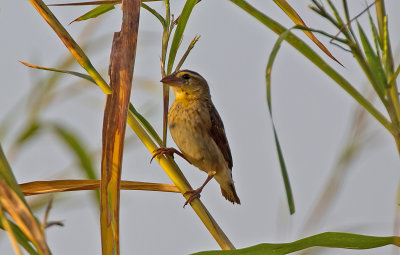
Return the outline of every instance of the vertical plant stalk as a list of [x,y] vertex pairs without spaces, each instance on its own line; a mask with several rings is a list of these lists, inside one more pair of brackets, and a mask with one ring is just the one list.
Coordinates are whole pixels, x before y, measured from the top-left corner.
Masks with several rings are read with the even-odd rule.
[[111,95],[107,95],[104,115],[103,128],[102,164],[101,175],[101,210],[100,215],[101,227],[102,249],[103,254],[119,254],[119,211],[120,189],[120,183],[125,132],[132,80],[135,60],[140,10],[140,0],[122,0],[123,12],[121,31],[114,34],[113,44],[111,52],[109,72],[110,78]]
[[396,80],[397,79],[391,80],[394,73],[394,64],[392,51],[388,32],[387,17],[385,7],[384,0],[377,0],[375,5],[376,7],[377,18],[378,24],[379,36],[383,44],[384,50],[384,54],[382,61],[385,67],[386,71],[387,81],[392,80],[392,82],[388,85],[389,87],[386,92],[386,95],[392,107],[393,107],[392,112],[388,111],[395,127],[395,131],[394,135],[399,153],[400,153],[400,107],[398,91]]
[[[384,66],[386,70],[387,81],[391,80],[394,73],[394,64],[392,51],[388,32],[387,13],[386,15],[384,0],[376,0],[376,9],[378,25],[379,35],[383,44],[384,52],[382,61]],[[388,98],[389,103],[393,106],[391,117],[396,130],[394,136],[397,146],[399,152],[400,154],[400,105],[397,84],[395,79],[388,85],[389,89],[387,89],[386,94]]]
[[[200,0],[187,0],[180,16],[175,21],[171,21],[170,14],[170,5],[169,0],[164,0],[166,8],[166,16],[165,20],[163,36],[162,55],[161,67],[163,76],[171,74],[173,66],[180,43],[182,39],[183,33],[191,13],[194,7]],[[168,120],[169,94],[170,90],[169,86],[163,84],[163,147],[166,147]],[[166,56],[168,46],[169,38],[173,29],[175,24],[178,24],[174,34],[169,53],[167,66],[165,66]],[[165,67],[168,69],[165,73]]]
[[[164,0],[166,9],[166,15],[165,22],[163,26],[162,46],[161,69],[162,77],[163,79],[166,75],[165,68],[165,64],[168,46],[170,34],[172,32],[172,28],[170,16],[170,7],[169,0]],[[162,147],[166,147],[167,140],[168,118],[169,96],[169,86],[165,84],[163,84],[163,126],[162,143]]]
[[[383,62],[386,69],[388,81],[391,80],[394,73],[394,68],[393,57],[389,37],[387,25],[387,16],[386,14],[384,0],[376,0],[376,10],[378,25],[379,35],[381,39],[384,46],[384,53]],[[400,108],[398,90],[395,78],[393,81],[388,84],[389,88],[387,89],[386,94],[390,103],[393,107],[392,112],[389,112],[391,118],[393,122],[395,131],[393,135],[397,146],[398,152],[400,155]],[[400,233],[400,208],[399,204],[400,200],[400,184],[399,182],[397,193],[395,214],[393,230],[394,234],[397,235]]]

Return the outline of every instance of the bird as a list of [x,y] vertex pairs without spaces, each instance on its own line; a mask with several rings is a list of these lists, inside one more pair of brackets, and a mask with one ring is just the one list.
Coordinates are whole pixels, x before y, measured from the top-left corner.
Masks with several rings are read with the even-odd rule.
[[168,114],[168,124],[171,136],[181,152],[174,148],[159,148],[155,150],[152,159],[157,156],[176,153],[201,170],[207,173],[208,175],[204,183],[198,188],[185,193],[190,195],[184,205],[184,207],[195,199],[200,197],[200,193],[209,181],[214,178],[220,185],[222,195],[230,202],[240,204],[240,200],[236,192],[235,186],[232,177],[232,170],[233,164],[231,152],[222,120],[215,107],[212,101],[209,87],[207,82],[201,75],[196,72],[188,70],[180,70],[162,78],[161,82],[169,86],[173,89],[175,96],[175,100],[171,105]]

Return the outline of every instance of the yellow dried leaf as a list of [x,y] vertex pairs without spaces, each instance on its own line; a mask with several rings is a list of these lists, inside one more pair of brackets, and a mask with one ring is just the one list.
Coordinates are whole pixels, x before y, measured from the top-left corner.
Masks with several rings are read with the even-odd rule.
[[[58,192],[72,191],[87,190],[98,190],[100,187],[100,180],[53,180],[51,181],[37,181],[26,183],[20,184],[21,189],[25,196],[35,195],[42,194]],[[148,182],[122,181],[121,182],[121,190],[144,190],[153,191],[174,192],[178,193],[179,191],[175,185],[171,184],[147,183]]]
[[27,206],[15,192],[0,178],[0,203],[2,207],[10,216],[15,222],[21,230],[32,242],[37,248],[40,252],[40,254],[50,254],[46,243],[45,238],[40,226],[31,212]]

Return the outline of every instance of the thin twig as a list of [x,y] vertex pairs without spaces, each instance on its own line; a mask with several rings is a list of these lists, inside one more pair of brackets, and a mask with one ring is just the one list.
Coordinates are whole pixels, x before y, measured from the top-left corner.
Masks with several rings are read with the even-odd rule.
[[[166,9],[166,15],[165,19],[166,21],[164,25],[162,39],[162,49],[161,66],[161,70],[162,76],[163,78],[169,73],[165,71],[165,64],[168,47],[170,37],[172,29],[170,10],[170,5],[169,0],[164,0],[165,5]],[[169,96],[169,88],[170,87],[163,83],[163,126],[162,143],[162,147],[166,147],[167,141],[168,118]]]
[[44,228],[45,229],[46,227],[48,218],[50,210],[51,210],[52,206],[53,198],[51,198],[48,203],[46,208],[42,223],[42,229],[45,234]]
[[200,35],[196,35],[189,45],[186,51],[182,57],[180,61],[177,65],[175,69],[175,72],[179,70],[183,64],[190,52],[193,48],[197,42],[200,38]]
[[42,230],[45,235],[45,229],[54,226],[58,226],[63,227],[64,225],[65,224],[61,221],[48,221],[48,216],[52,207],[53,199],[54,198],[51,198],[46,208],[42,223]]
[[[180,16],[178,16],[178,17],[175,21],[174,19],[172,23],[175,25],[178,24]],[[200,0],[198,0],[196,4],[196,5],[200,2],[202,1]]]
[[51,222],[47,222],[45,226],[45,228],[48,228],[54,226],[64,227],[64,223],[61,221],[49,221]]
[[345,28],[351,24],[351,23],[362,15],[367,11],[373,6],[375,5],[376,1],[376,0],[374,2],[367,6],[367,8],[365,9],[357,15],[351,19],[344,25],[340,28],[336,35],[330,40],[330,43],[334,44],[336,43],[332,43],[333,40],[337,40],[336,39],[340,34],[343,30]]

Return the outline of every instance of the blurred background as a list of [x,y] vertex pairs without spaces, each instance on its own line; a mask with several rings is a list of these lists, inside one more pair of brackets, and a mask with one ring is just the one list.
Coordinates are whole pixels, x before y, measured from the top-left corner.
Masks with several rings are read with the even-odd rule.
[[[221,196],[219,185],[213,180],[203,191],[201,199],[224,231],[238,249],[264,242],[288,242],[313,234],[329,231],[343,231],[370,235],[389,236],[393,234],[397,192],[400,174],[399,156],[391,136],[375,119],[359,111],[357,103],[329,78],[284,42],[272,70],[272,91],[274,120],[284,154],[295,199],[296,213],[290,217],[266,102],[265,81],[265,70],[270,52],[278,36],[229,1],[203,1],[195,7],[187,27],[179,56],[196,34],[202,35],[182,68],[196,70],[208,80],[214,102],[223,120],[233,156],[233,177],[242,205],[232,205]],[[18,182],[74,178],[79,179],[86,178],[74,153],[57,134],[45,127],[49,124],[56,123],[72,133],[82,143],[95,164],[95,173],[100,174],[101,130],[105,96],[100,89],[81,79],[28,68],[17,61],[21,60],[40,65],[83,72],[59,39],[28,1],[4,1],[0,9],[2,91],[0,95],[0,138]],[[185,199],[179,194],[144,191],[121,191],[121,254],[186,254],[220,248],[190,207],[182,208]],[[49,244],[53,254],[101,254],[98,206],[92,192],[80,191],[54,195],[54,201],[49,220],[63,220],[64,227],[52,227],[46,231]],[[162,128],[162,89],[159,59],[161,55],[161,24],[150,14],[142,8],[131,101],[161,135]],[[96,68],[108,79],[107,71],[113,32],[120,30],[121,14],[120,7],[94,20],[67,24],[93,7],[51,7],[60,21],[84,48]],[[157,162],[149,164],[151,155],[128,127],[122,179],[149,182],[172,183]],[[328,39],[318,36],[344,67],[323,57],[364,94],[371,94],[366,88],[366,80],[350,54],[329,43]],[[389,30],[397,64],[400,36],[398,32],[400,1],[388,0],[386,5],[389,16]],[[307,7],[308,1],[290,1],[292,5],[310,27],[325,29],[336,35],[336,29],[318,17]],[[248,1],[265,13],[287,27],[294,25],[272,1]],[[306,254],[389,254],[394,249],[389,246],[366,251],[308,249]],[[180,158],[175,158],[193,187],[201,185],[207,176]],[[44,124],[35,135],[18,145],[18,140],[32,119]],[[37,208],[36,215],[41,219],[49,196],[42,195],[28,199]],[[13,254],[7,235],[1,232],[0,239],[1,254]],[[353,17],[366,8],[366,0],[351,1],[350,10]],[[184,0],[171,1],[172,12],[177,17],[184,4]],[[345,153],[350,162],[341,160],[344,148],[355,145],[352,154]],[[163,2],[153,2],[150,6],[164,14]],[[358,18],[368,27],[368,15]],[[308,38],[299,30],[296,34],[309,43]],[[167,144],[175,146],[170,136]],[[47,0],[47,4],[60,2]]]

